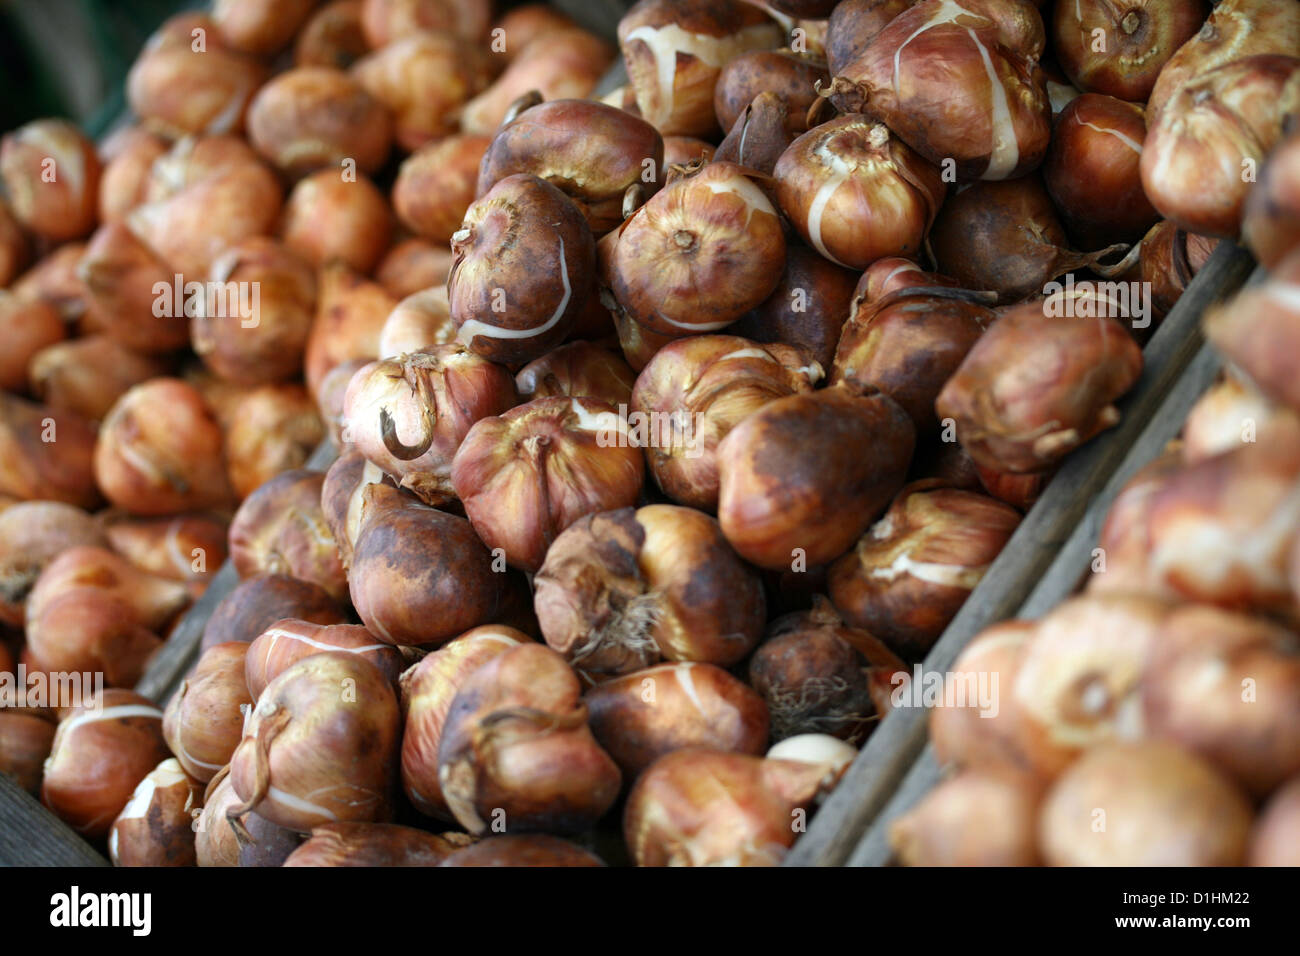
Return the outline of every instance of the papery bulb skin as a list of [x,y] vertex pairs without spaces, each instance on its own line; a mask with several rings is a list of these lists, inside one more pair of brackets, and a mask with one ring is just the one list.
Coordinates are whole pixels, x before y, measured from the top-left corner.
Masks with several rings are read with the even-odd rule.
[[651,505],[635,511],[625,508],[589,516],[575,523],[556,539],[535,579],[534,605],[546,642],[574,666],[591,673],[624,673],[664,660],[697,661],[727,666],[737,663],[751,651],[761,635],[765,604],[759,579],[737,556],[726,542],[715,519],[694,510],[672,505]]
[[301,831],[326,822],[379,822],[390,810],[400,740],[400,713],[394,691],[387,677],[377,667],[353,654],[329,651],[301,659],[278,676],[265,688],[245,722],[243,738],[231,759],[231,778],[240,802],[226,810],[231,820],[251,810],[275,824]]
[[596,742],[588,726],[578,678],[558,654],[544,646],[530,643],[509,649],[479,668],[459,689],[449,711],[439,747],[439,779],[443,795],[459,823],[475,834],[482,834],[495,819],[504,825],[506,832],[537,830],[555,833],[580,833],[599,819],[617,798],[621,777],[618,767]]
[[462,225],[452,237],[454,261],[447,285],[452,319],[458,329],[458,340],[478,354],[501,363],[521,363],[535,359],[563,341],[594,289],[595,249],[591,231],[577,206],[563,192],[544,180],[524,173],[505,177],[471,206]]
[[1209,4],[1201,0],[1158,4],[1152,0],[1123,0],[1114,4],[1097,0],[1082,0],[1078,3],[1057,3],[1052,20],[1053,51],[1070,81],[1082,91],[1103,94],[1134,103],[1144,103],[1151,94],[1162,68],[1182,45],[1193,38],[1201,28],[1209,11]]
[[481,419],[471,429],[454,457],[450,479],[478,536],[512,566],[531,572],[540,568],[548,547],[563,530],[587,514],[634,505],[644,478],[644,457],[627,421],[613,407],[594,399],[552,397],[536,399],[499,416]]
[[665,135],[710,136],[718,124],[712,102],[720,71],[729,61],[749,51],[778,48],[783,40],[780,27],[759,8],[732,0],[706,4],[693,0],[642,0],[625,13],[618,26],[618,38],[640,114]]
[[571,198],[585,217],[594,235],[600,236],[621,224],[624,218],[624,198],[629,189],[637,188],[645,199],[658,191],[664,179],[663,140],[658,130],[644,120],[604,104],[580,100],[554,100],[529,108],[499,129],[483,157],[478,176],[477,192],[481,197],[506,176],[525,173],[549,181]]
[[454,499],[450,473],[453,457],[473,425],[482,418],[503,414],[516,405],[518,398],[512,376],[505,368],[478,355],[459,344],[445,344],[369,364],[353,375],[344,399],[344,434],[370,461],[427,502],[435,505]]
[[940,169],[924,160],[889,132],[887,127],[863,115],[849,114],[832,119],[797,138],[779,159],[773,172],[777,181],[776,192],[782,208],[808,243],[829,260],[859,271],[884,256],[916,256],[947,190]]
[[[915,428],[901,407],[881,392],[842,385],[807,394],[798,394],[770,402],[741,422],[718,446],[720,485],[718,513],[724,535],[741,556],[763,568],[774,570],[822,564],[844,553],[900,488],[915,445]],[[849,449],[870,446],[877,452],[868,460]]]
[[622,227],[612,257],[611,287],[618,304],[636,321],[655,333],[670,335],[718,331],[767,298],[779,281],[785,257],[785,241],[776,209],[745,168],[731,163],[713,162],[663,188]]
[[1010,179],[1025,175],[1041,163],[1050,139],[1051,108],[1037,65],[1045,40],[1042,18],[1029,0],[924,0],[897,15],[853,59],[839,68],[831,88],[836,106],[847,112],[871,112],[930,163],[945,168],[957,181]]

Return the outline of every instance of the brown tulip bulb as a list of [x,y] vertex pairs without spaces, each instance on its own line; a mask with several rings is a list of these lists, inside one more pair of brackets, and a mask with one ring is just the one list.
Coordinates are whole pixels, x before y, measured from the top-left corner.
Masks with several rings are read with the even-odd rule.
[[214,645],[204,652],[193,670],[182,682],[165,709],[163,727],[168,744],[187,774],[204,784],[228,763],[240,741],[245,712],[253,702],[245,678],[245,659],[251,645],[240,642]]
[[187,283],[208,279],[223,251],[247,238],[272,234],[284,200],[281,186],[270,167],[255,158],[226,164],[190,183],[173,195],[137,206],[126,219],[127,226],[170,267],[169,274],[174,289],[168,297],[161,287],[154,292],[160,303],[150,311],[192,317],[190,302],[198,302],[198,294],[185,286],[174,288],[178,272]]
[[920,287],[955,287],[959,284],[954,280],[940,274],[925,271],[915,261],[900,257],[886,257],[873,263],[863,272],[858,280],[853,295],[856,307],[862,309],[874,306],[890,294],[901,289]]
[[494,26],[505,32],[503,36],[513,38],[499,54],[506,62],[510,62],[535,39],[543,35],[574,27],[574,21],[558,8],[544,2],[530,2],[502,11]]
[[862,269],[884,256],[915,256],[944,198],[946,187],[940,171],[890,134],[889,128],[862,115],[847,114],[816,127],[795,140],[775,164],[776,194],[782,208],[806,241],[825,257],[848,268]]
[[1014,508],[984,495],[922,483],[903,489],[883,518],[874,524],[851,551],[832,565],[828,579],[831,600],[848,622],[871,632],[907,658],[922,658],[960,608],[1019,525],[1020,515]]
[[28,237],[10,210],[7,202],[0,200],[0,288],[8,287],[19,275],[29,262],[30,252]]
[[1300,866],[1300,779],[1293,779],[1277,791],[1264,806],[1255,821],[1247,863],[1252,866]]
[[1160,70],[1148,101],[1148,123],[1154,127],[1170,99],[1186,84],[1210,71],[1234,61],[1255,55],[1278,54],[1293,56],[1300,45],[1300,10],[1295,4],[1264,0],[1220,0],[1196,34],[1176,48]]
[[1027,303],[1004,313],[976,343],[936,399],[935,410],[941,421],[952,419],[958,439],[976,463],[998,471],[1021,473],[1043,471],[1075,448],[1120,420],[1113,402],[1131,388],[1142,370],[1142,353],[1131,335],[1111,316],[1115,304],[1100,296],[1074,298],[1058,293],[1040,302]]
[[1168,314],[1196,273],[1204,264],[1220,240],[1188,233],[1169,220],[1162,220],[1149,230],[1140,244],[1140,272],[1142,281],[1150,285],[1154,313],[1158,317]]
[[444,797],[459,823],[472,833],[539,830],[558,833],[582,832],[599,819],[617,798],[621,780],[619,768],[599,746],[589,729],[579,679],[561,657],[547,647],[530,643],[509,649],[483,665],[463,682],[448,712],[439,747],[439,780]]
[[1300,414],[1287,407],[1278,405],[1268,399],[1251,384],[1230,373],[1208,389],[1188,412],[1183,428],[1181,454],[1182,460],[1190,464],[1210,458],[1251,441],[1282,442],[1293,443],[1300,440]]
[[634,505],[640,492],[644,473],[643,456],[625,421],[613,407],[595,399],[551,397],[534,400],[498,416],[480,419],[470,430],[452,460],[451,481],[478,536],[488,548],[501,554],[510,565],[533,573],[539,569],[549,546],[563,530],[588,514]]
[[481,356],[503,363],[532,361],[563,341],[593,291],[595,252],[592,234],[578,207],[556,187],[534,176],[519,174],[502,179],[468,209],[464,222],[452,238],[454,261],[448,281],[449,301],[459,340]]
[[715,331],[724,327],[764,301],[779,283],[785,258],[785,243],[780,220],[771,202],[753,180],[753,172],[735,164],[714,162],[666,186],[637,211],[621,230],[612,258],[612,292],[629,316],[652,331],[667,335]]
[[572,199],[586,219],[593,233],[598,236],[623,223],[626,195],[633,188],[645,199],[654,194],[663,182],[663,141],[659,131],[642,119],[602,103],[580,100],[555,100],[532,107],[505,124],[493,138],[482,159],[477,182],[477,193],[482,196],[507,175],[529,174],[549,181]]
[[408,34],[418,31],[447,31],[464,41],[480,41],[487,32],[493,5],[487,0],[461,0],[455,3],[444,0],[363,0],[361,7],[361,20],[366,39],[372,48],[380,48]]
[[857,274],[832,263],[816,252],[802,245],[788,244],[785,271],[776,288],[766,300],[728,328],[728,333],[765,345],[779,343],[799,348],[827,371],[832,367],[837,343],[850,313],[858,279]]
[[172,351],[189,342],[189,318],[207,296],[188,296],[182,286],[179,301],[175,291],[175,271],[120,220],[104,224],[95,234],[75,269],[88,303],[103,321],[105,334],[126,349],[149,354]]
[[441,244],[449,243],[453,234],[458,230],[475,198],[480,165],[493,139],[487,136],[461,133],[444,137],[415,151],[402,162],[392,189],[392,204],[401,223],[415,233]]
[[697,160],[702,164],[712,161],[715,155],[715,146],[707,141],[694,137],[668,135],[664,137],[664,168],[668,169],[675,165],[686,165]]
[[269,627],[250,643],[237,645],[247,650],[241,675],[253,700],[257,700],[267,685],[294,663],[313,654],[334,651],[350,653],[364,658],[386,675],[395,686],[405,666],[405,658],[396,648],[377,639],[363,627],[347,624],[318,625],[304,620],[280,620]]
[[1255,797],[1266,796],[1300,770],[1300,747],[1293,715],[1300,710],[1300,644],[1291,632],[1248,616],[1207,607],[1184,606],[1174,611],[1163,624],[1146,662],[1141,691],[1144,723],[1152,736],[1176,742],[1205,758]]
[[197,595],[219,570],[227,556],[227,521],[217,516],[202,513],[161,518],[138,518],[127,515],[101,515],[106,537],[110,546],[137,568],[162,578],[189,584]]
[[261,574],[243,580],[217,604],[204,629],[201,652],[217,644],[234,641],[251,642],[278,621],[289,618],[321,625],[341,624],[345,622],[345,612],[323,588],[287,575]]
[[362,27],[363,0],[330,0],[313,13],[300,31],[294,44],[293,63],[299,67],[313,66],[346,69],[371,50]]
[[312,453],[326,437],[325,425],[306,389],[298,384],[283,383],[263,385],[250,390],[235,406],[235,421],[226,431],[225,451],[230,481],[237,495],[245,498],[280,473],[303,467]]
[[[23,299],[44,299],[54,305],[64,319],[70,323],[98,322],[101,318],[88,315],[87,291],[77,274],[77,268],[86,251],[86,243],[75,241],[60,245],[55,250],[40,258],[28,269],[17,276],[8,286],[10,292]],[[19,260],[25,263],[25,256]]]
[[56,242],[86,236],[96,223],[101,165],[92,142],[71,122],[55,119],[45,119],[32,122],[9,133],[0,140],[0,174],[12,213],[23,226],[39,236]]
[[1300,247],[1300,134],[1292,133],[1270,156],[1263,169],[1258,185],[1249,192],[1244,209],[1242,240],[1265,268],[1276,269],[1289,252]]
[[685,0],[641,0],[625,13],[618,26],[618,38],[641,115],[662,133],[708,137],[717,127],[713,96],[723,66],[747,51],[773,49],[782,44],[781,28],[758,8],[735,0],[706,4]]
[[725,130],[730,130],[757,95],[768,92],[781,96],[789,106],[785,128],[792,138],[808,130],[807,114],[817,99],[817,84],[825,85],[829,79],[825,64],[808,55],[801,55],[789,49],[775,50],[752,50],[730,60],[720,71],[713,95],[714,108],[719,125]]
[[230,504],[231,491],[222,456],[222,435],[212,411],[195,388],[176,378],[154,378],[122,395],[104,420],[95,450],[95,479],[111,503],[137,515],[162,515],[224,507]]
[[386,473],[430,504],[438,505],[454,498],[451,474],[453,457],[476,421],[504,413],[516,405],[518,397],[509,371],[458,344],[445,344],[372,363],[353,374],[344,399],[343,437]]
[[[770,402],[741,422],[718,447],[720,482],[718,513],[724,535],[741,556],[765,569],[801,568],[825,563],[845,552],[900,489],[915,445],[915,429],[902,408],[885,394],[843,385],[807,394],[798,394]],[[873,448],[872,456],[859,455],[860,448]]]
[[[943,705],[931,708],[929,730],[937,762],[944,767],[969,767],[1027,771],[1042,779],[1050,779],[1073,760],[1078,751],[1070,742],[1057,740],[1044,722],[1028,710],[1016,693],[1020,669],[1037,633],[1034,621],[1007,620],[984,630],[961,652],[946,679],[937,702]],[[1067,677],[1083,673],[1084,685],[1105,690],[1105,685],[1086,671],[1090,659],[1081,657],[1082,667],[1066,673]],[[916,691],[912,684],[902,684],[898,690],[909,696]],[[1080,694],[1074,693],[1066,703],[1078,707]],[[1105,705],[1110,699],[1109,694],[1092,692]],[[1072,657],[1067,653],[1060,656],[1069,662]],[[1096,701],[1087,701],[1098,710]]]
[[1068,248],[1066,233],[1048,193],[1037,176],[1003,182],[979,182],[950,198],[936,217],[929,244],[939,270],[966,288],[997,292],[1000,304],[1019,302],[1037,294],[1045,294],[1049,279],[1083,268],[1101,269],[1100,260],[1123,251],[1124,246],[1110,246],[1092,253],[1076,252]]
[[84,508],[95,508],[101,500],[93,462],[96,444],[95,429],[90,422],[73,412],[40,405],[0,392],[0,494],[23,500],[43,499],[61,501]]
[[367,279],[342,263],[331,263],[319,271],[316,317],[309,335],[304,356],[304,372],[309,391],[319,399],[322,381],[332,369],[352,359],[371,361],[379,357],[379,339],[386,320],[399,301],[382,286]]
[[336,259],[363,273],[371,273],[389,248],[392,232],[392,214],[383,193],[364,175],[348,175],[327,168],[305,177],[295,185],[285,204],[281,232],[285,245],[316,268]]
[[[193,829],[197,864],[201,867],[235,867],[241,864],[241,841],[226,815],[227,809],[238,803],[240,798],[234,790],[228,766],[209,782],[205,792],[201,811],[192,824]],[[239,818],[240,823],[259,839],[269,829],[280,830],[251,813],[244,813]]]
[[110,689],[84,699],[81,706],[69,709],[58,725],[49,759],[45,762],[41,793],[41,802],[72,828],[89,839],[103,838],[130,800],[138,784],[161,762],[170,756],[162,733],[162,713],[151,701],[125,689]]
[[1051,109],[1036,63],[1044,48],[1044,28],[1041,16],[1028,0],[982,4],[960,4],[945,0],[925,0],[896,15],[852,60],[840,65],[830,89],[840,110],[873,114],[930,163],[941,166],[957,180],[1003,180],[1025,175],[1041,162],[1050,140]]
[[585,517],[558,535],[536,576],[534,605],[545,641],[575,667],[587,672],[627,673],[665,659],[731,666],[744,658],[758,642],[764,621],[764,600],[760,579],[733,553],[714,518],[692,509],[671,505],[652,505],[639,509],[624,508]]
[[127,804],[113,823],[108,836],[109,858],[115,866],[152,866],[175,867],[196,865],[194,822],[202,804],[203,788],[200,782],[187,775],[175,758],[163,761],[139,783]]
[[0,623],[19,629],[24,625],[24,606],[28,595],[46,566],[63,552],[77,546],[105,547],[108,543],[103,529],[95,519],[80,508],[58,501],[30,501],[14,504],[0,512]]
[[166,21],[149,39],[127,75],[126,96],[132,111],[148,127],[170,138],[191,134],[239,133],[242,129],[250,100],[266,78],[267,69],[252,58],[233,49],[224,42],[217,24],[205,15],[192,13],[181,13]]
[[314,315],[315,299],[315,277],[309,265],[280,243],[257,236],[232,247],[216,260],[209,280],[230,290],[224,302],[204,295],[191,320],[190,331],[195,351],[213,372],[226,380],[245,385],[258,385],[297,377]]
[[1080,89],[1136,103],[1144,102],[1150,95],[1163,66],[1177,50],[1200,30],[1209,10],[1204,0],[1186,0],[1168,4],[1142,0],[1122,0],[1113,3],[1102,0],[1083,0],[1079,3],[1058,4],[1052,21],[1053,47],[1058,61],[1073,84]]
[[471,629],[425,657],[402,674],[400,684],[404,721],[401,761],[402,784],[408,798],[420,813],[450,821],[454,819],[443,796],[438,776],[438,751],[448,713],[461,686],[478,668],[511,648],[531,641],[526,634],[503,625],[488,625]]
[[105,335],[92,335],[47,346],[32,357],[26,368],[31,394],[51,407],[64,408],[92,421],[102,420],[121,396],[132,387],[148,380],[166,375],[170,370],[167,360],[141,355]]
[[809,763],[692,748],[672,752],[660,758],[639,777],[625,806],[623,826],[626,844],[637,866],[778,866],[800,832],[797,823],[812,806],[816,797],[831,787],[839,771],[827,764]]
[[1141,184],[1140,163],[1147,130],[1142,106],[1092,92],[1077,97],[1061,111],[1043,171],[1044,182],[1074,241],[1084,248],[1098,248],[1111,243],[1136,241],[1161,218],[1148,200]]
[[264,689],[244,726],[244,736],[232,758],[230,775],[241,802],[227,809],[228,820],[250,810],[278,825],[301,831],[327,822],[380,822],[389,811],[399,746],[400,712],[390,681],[378,668],[354,654],[332,651],[304,657],[284,671]]
[[303,67],[283,72],[260,88],[248,108],[248,132],[250,143],[282,172],[294,176],[352,161],[358,171],[369,174],[381,167],[389,155],[394,126],[387,110],[353,78],[341,70],[323,67]]
[[582,99],[591,96],[617,54],[602,36],[577,27],[556,30],[533,39],[522,47],[495,83],[466,103],[460,115],[461,130],[466,133],[490,136],[510,117],[519,99],[535,92],[545,101],[564,99]]
[[224,40],[236,49],[257,55],[270,55],[284,48],[304,24],[315,5],[315,0],[215,0],[212,15]]
[[899,403],[912,419],[919,436],[932,437],[941,426],[935,412],[935,399],[997,315],[975,296],[960,290],[912,287],[890,293],[872,306],[858,305],[840,335],[831,376],[832,383],[849,382],[862,387],[877,387]]
[[877,34],[886,27],[893,18],[915,4],[916,0],[841,0],[829,16],[826,51],[829,69],[832,77],[841,74],[845,66],[855,60]]
[[471,628],[492,621],[503,609],[513,582],[503,566],[482,544],[467,520],[431,508],[409,494],[387,485],[367,484],[362,492],[348,578],[352,603],[365,626],[379,638],[397,645],[437,645]]
[[0,333],[7,345],[6,353],[0,360],[0,388],[10,392],[24,392],[28,384],[28,369],[34,357],[48,347],[62,341],[66,336],[67,330],[64,322],[52,304],[41,300],[23,300],[0,288]]
[[345,569],[350,566],[353,546],[360,529],[364,493],[367,485],[381,483],[394,484],[382,471],[351,446],[343,446],[341,453],[327,472],[321,491],[321,505],[327,525],[334,538]]
[[1281,141],[1285,118],[1300,110],[1300,59],[1292,55],[1263,55],[1236,60],[1187,82],[1166,102],[1158,119],[1151,122],[1141,161],[1142,186],[1152,205],[1167,218],[1190,231],[1232,239],[1239,235],[1244,203],[1270,150]]
[[1228,302],[1211,308],[1205,316],[1205,333],[1218,350],[1248,377],[1249,381],[1269,398],[1300,412],[1300,385],[1295,378],[1292,344],[1295,340],[1300,307],[1295,294],[1300,285],[1300,250],[1295,250],[1281,261],[1263,284],[1244,290]]
[[[1034,637],[1026,647],[1009,690],[1015,701],[1014,710],[1043,729],[1045,741],[1057,750],[1076,754],[1086,748],[1115,740],[1140,738],[1145,732],[1140,696],[1144,662],[1159,638],[1159,630],[1170,609],[1168,603],[1136,592],[1110,595],[1087,595],[1069,600],[1038,621]],[[999,686],[993,705],[999,708],[1007,693]]]
[[27,649],[40,670],[102,672],[108,686],[131,686],[138,681],[149,659],[162,643],[157,636],[191,600],[188,587],[141,571],[114,553],[98,547],[80,546],[66,549],[45,567],[27,601]]
[[401,149],[412,150],[457,131],[460,111],[466,102],[485,88],[491,80],[491,64],[482,46],[463,42],[445,32],[421,31],[397,38],[357,61],[350,69],[351,77],[392,116],[394,141]]
[[763,346],[732,335],[701,335],[678,339],[660,349],[638,376],[632,397],[632,409],[638,420],[628,419],[641,433],[639,443],[646,448],[647,462],[658,486],[676,502],[707,510],[717,509],[719,478],[718,448],[722,440],[747,417],[775,399],[810,391],[824,377],[821,367],[796,348],[778,344]]
[[1118,743],[1093,748],[1065,771],[1044,798],[1038,826],[1039,843],[1045,863],[1056,866],[1232,866],[1244,863],[1251,819],[1250,805],[1237,788],[1205,762],[1166,742]]
[[589,721],[593,734],[620,767],[625,780],[631,781],[663,754],[688,747],[700,747],[722,751],[760,755],[766,750],[768,735],[767,707],[760,695],[719,667],[703,663],[681,662],[657,665],[605,681],[588,691],[584,698],[590,714]]
[[232,520],[229,534],[231,559],[241,578],[260,573],[288,574],[318,584],[339,601],[347,595],[347,582],[336,546],[325,519],[321,503],[324,474],[299,468],[280,474],[258,489],[243,502]]
[[411,827],[382,823],[347,822],[323,824],[312,828],[310,837],[283,862],[284,867],[372,867],[387,866],[410,867],[439,865],[460,848],[437,835]]
[[[0,774],[10,777],[20,788],[39,798],[44,763],[50,754],[56,730],[55,722],[15,709],[0,710]],[[0,672],[12,673],[12,665],[7,669],[0,668]]]
[[595,854],[563,839],[545,834],[503,834],[482,839],[458,851],[438,865],[445,867],[600,867],[606,865]]
[[1273,444],[1249,443],[1200,462],[1135,479],[1149,483],[1126,507],[1117,507],[1106,520],[1098,544],[1106,560],[1106,572],[1094,576],[1097,585],[1110,590],[1136,590],[1236,609],[1252,609],[1290,615],[1295,599],[1286,573],[1296,531],[1294,486],[1300,471],[1300,445],[1291,439]]
[[630,405],[636,375],[617,353],[585,341],[575,341],[559,347],[522,368],[516,376],[516,386],[522,399],[528,401],[536,398],[569,396],[595,398],[615,407]]
[[967,770],[938,784],[923,800],[890,826],[889,839],[902,864],[910,866],[1034,866],[1039,864],[1036,827],[1038,805],[1041,798],[1041,784],[1031,776],[1004,770]]
[[772,175],[780,158],[787,150],[795,138],[787,130],[790,112],[789,104],[779,94],[764,92],[756,96],[737,118],[714,153],[714,160],[739,164],[767,175]]
[[379,358],[393,358],[408,353],[429,350],[434,346],[455,343],[455,327],[450,317],[450,308],[445,285],[419,290],[401,300],[385,322],[379,339]]
[[821,629],[804,632],[798,629],[769,639],[756,651],[749,663],[749,682],[763,698],[771,715],[773,740],[781,740],[802,733],[826,733],[856,742],[864,739],[877,719],[865,674],[852,647],[829,630]]

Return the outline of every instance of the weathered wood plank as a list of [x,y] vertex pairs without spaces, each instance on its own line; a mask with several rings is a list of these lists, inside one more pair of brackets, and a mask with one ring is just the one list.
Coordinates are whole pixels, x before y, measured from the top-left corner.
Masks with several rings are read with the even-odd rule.
[[[1238,289],[1254,264],[1249,254],[1229,242],[1221,244],[1147,344],[1143,374],[1134,390],[1121,402],[1122,422],[1075,452],[1068,458],[923,663],[926,670],[947,671],[966,644],[989,624],[1015,616],[1046,569],[1083,519],[1090,502],[1122,462],[1151,422],[1201,347],[1200,317],[1207,306]],[[787,866],[843,865],[869,827],[890,801],[926,745],[927,714],[923,708],[893,710],[878,726],[839,785],[813,819],[809,829],[787,857]]]
[[0,773],[0,866],[108,866],[108,860],[99,853],[81,836],[65,824],[7,776]]

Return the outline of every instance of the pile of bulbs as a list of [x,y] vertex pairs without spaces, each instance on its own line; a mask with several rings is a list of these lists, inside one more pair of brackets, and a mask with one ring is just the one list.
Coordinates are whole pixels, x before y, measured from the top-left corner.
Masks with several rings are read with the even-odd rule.
[[[1269,435],[1291,436],[1287,250],[1297,238],[1296,141],[1286,125],[1300,107],[1300,7],[1291,0],[1068,0],[640,0],[625,13],[614,46],[541,3],[495,13],[489,0],[217,0],[212,11],[169,19],[138,55],[126,88],[135,120],[97,148],[68,122],[35,121],[0,142],[0,388],[0,671],[103,673],[104,693],[80,706],[0,708],[0,767],[121,865],[776,865],[999,552],[1067,454],[1110,426],[1142,370],[1142,342],[1222,238],[1243,238],[1278,274],[1271,324],[1225,313],[1213,333],[1254,384],[1205,400],[1198,459],[1165,467],[1120,503],[1143,519],[1109,528],[1112,578],[1148,592],[1080,598],[1150,640],[1083,623],[1059,658],[1028,664],[1050,624],[1008,624],[967,651],[1037,675],[1015,679],[1037,694],[996,721],[935,726],[936,743],[963,772],[909,823],[908,862],[1036,862],[1042,788],[1085,748],[1109,741],[1144,702],[1149,736],[1230,754],[1258,799],[1297,771],[1294,699],[1286,736],[1225,711],[1198,724],[1174,673],[1207,652],[1158,639],[1166,615],[1288,614],[1295,604],[1280,556],[1295,535],[1255,547],[1247,529],[1275,527],[1264,495],[1222,501],[1224,481],[1262,481],[1289,508],[1290,457],[1216,465],[1224,416],[1267,407]],[[197,664],[164,708],[130,689],[227,554],[241,580],[208,619]],[[1277,626],[1248,620],[1238,638],[1286,685]],[[1209,530],[1166,529],[1149,500],[1158,477],[1176,521],[1195,504]],[[1179,754],[1137,761],[1165,787],[1182,787]],[[1067,830],[1091,777],[1041,811]],[[1109,290],[1139,282],[1152,292],[1141,322]],[[1195,531],[1202,555],[1221,539],[1242,552],[1211,571],[1186,544]],[[599,99],[594,89],[620,52],[630,83]],[[1040,852],[1054,862],[1091,862],[1065,835]],[[326,436],[340,453],[325,474],[302,467]],[[1074,272],[1116,283],[1052,289],[1052,279]],[[1296,827],[1294,794],[1272,827]],[[1179,608],[1175,595],[1228,609]]]

